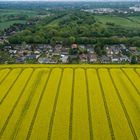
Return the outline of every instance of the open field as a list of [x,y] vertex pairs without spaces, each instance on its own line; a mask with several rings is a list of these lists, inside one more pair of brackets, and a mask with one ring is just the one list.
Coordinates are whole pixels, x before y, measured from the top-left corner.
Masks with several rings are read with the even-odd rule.
[[133,16],[131,17],[131,16],[127,18],[131,20],[134,22],[136,22],[140,24],[140,16]]
[[124,19],[124,17],[116,16],[107,15],[105,16],[106,15],[100,16],[101,15],[97,16],[99,15],[95,16],[96,19],[101,22],[105,24],[108,22],[115,23],[113,24],[119,25],[125,27],[136,28],[140,28],[140,17],[138,16],[125,17]]
[[20,15],[28,15],[30,17],[36,16],[38,13],[38,12],[31,10],[16,10],[12,9],[14,10],[10,9],[12,10],[8,9],[0,9],[0,16],[4,16],[2,17],[6,19],[7,16]]
[[[110,22],[123,27],[136,28],[140,28],[140,16],[135,16],[125,17],[109,15],[102,15],[104,16],[100,15],[95,15],[95,19],[98,21],[103,23],[104,24],[108,23],[109,22]],[[57,19],[48,24],[50,26],[57,26],[61,20],[66,19],[64,18],[68,16],[66,14],[65,16]]]
[[24,20],[14,20],[12,21],[8,21],[0,22],[0,30],[3,30],[10,27],[12,25],[16,23],[22,23],[23,24],[27,22]]
[[24,20],[19,19],[22,18],[19,16],[22,16],[30,18],[34,17],[38,15],[38,12],[37,11],[29,10],[16,10],[4,9],[0,9],[0,30],[3,30],[9,27],[11,27],[9,26],[15,23],[25,23],[26,21],[26,19]]
[[0,139],[3,140],[44,140],[44,139],[51,140],[112,140],[140,140],[140,65],[1,65],[0,68]]

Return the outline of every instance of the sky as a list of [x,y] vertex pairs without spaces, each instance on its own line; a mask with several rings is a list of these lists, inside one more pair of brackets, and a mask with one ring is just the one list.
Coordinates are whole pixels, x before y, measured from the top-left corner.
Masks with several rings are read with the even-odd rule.
[[102,1],[140,1],[140,0],[0,0],[1,1],[99,1],[97,2]]
[[134,2],[135,1],[140,2],[140,0],[0,0],[1,1],[5,2],[8,1],[38,1],[36,2],[43,1],[47,1],[52,2],[56,1],[60,2],[58,1],[70,2],[75,1],[73,2],[78,1],[84,1],[88,2],[86,1],[93,2],[91,1],[95,2],[93,1],[99,2],[103,2],[101,1],[106,2],[114,2],[112,1],[117,2],[123,1],[124,2],[130,1],[128,2]]

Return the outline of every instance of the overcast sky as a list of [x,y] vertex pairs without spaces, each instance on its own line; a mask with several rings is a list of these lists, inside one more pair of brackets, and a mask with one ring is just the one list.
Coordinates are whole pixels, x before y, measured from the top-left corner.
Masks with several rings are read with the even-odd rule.
[[140,1],[140,0],[0,0],[1,1],[99,1],[97,2],[102,1],[107,1],[105,2],[110,1]]

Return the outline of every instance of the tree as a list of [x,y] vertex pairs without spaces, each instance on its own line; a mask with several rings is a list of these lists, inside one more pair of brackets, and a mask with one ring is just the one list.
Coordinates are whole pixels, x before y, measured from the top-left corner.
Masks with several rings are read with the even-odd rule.
[[38,35],[35,35],[33,42],[36,43],[44,43],[45,41],[44,37],[37,34]]
[[0,64],[8,63],[9,64],[15,63],[15,59],[10,57],[8,53],[3,51],[0,51]]
[[95,51],[100,57],[102,55],[102,51],[100,46],[95,46]]
[[47,36],[51,38],[58,35],[58,31],[55,29],[51,29],[48,33],[48,35]]
[[75,43],[75,37],[71,36],[69,38],[69,43],[71,44]]
[[24,37],[24,41],[28,43],[33,43],[34,39],[33,41],[33,36],[31,35],[26,36]]
[[132,64],[136,64],[137,62],[137,60],[136,56],[132,56],[131,63]]
[[23,42],[23,36],[19,35],[21,34],[17,34],[15,35],[14,35],[10,37],[9,38],[9,42],[12,44],[19,44]]
[[50,45],[53,47],[55,47],[56,43],[55,37],[54,39],[53,37],[50,41]]
[[23,42],[22,45],[23,48],[27,47],[26,46],[26,42]]
[[65,46],[69,45],[70,44],[68,38],[63,38],[62,45]]

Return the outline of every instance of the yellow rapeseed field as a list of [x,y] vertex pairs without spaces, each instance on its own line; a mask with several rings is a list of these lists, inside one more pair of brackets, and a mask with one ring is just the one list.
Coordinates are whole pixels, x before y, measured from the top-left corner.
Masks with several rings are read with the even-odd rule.
[[140,140],[140,65],[0,65],[0,140],[116,140]]

